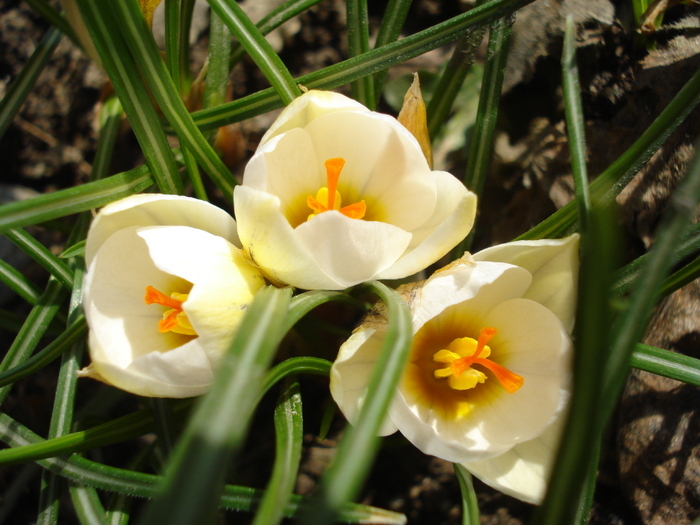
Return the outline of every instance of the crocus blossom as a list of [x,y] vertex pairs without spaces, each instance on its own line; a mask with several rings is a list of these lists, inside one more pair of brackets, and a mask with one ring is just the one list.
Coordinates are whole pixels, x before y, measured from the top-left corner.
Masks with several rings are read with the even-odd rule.
[[243,247],[250,259],[273,281],[305,289],[341,289],[372,279],[399,279],[418,272],[444,255],[468,234],[473,223],[477,198],[448,172],[431,171],[416,139],[393,117],[377,113],[340,94],[320,91],[309,91],[296,99],[284,110],[265,135],[245,170],[242,185],[234,190],[234,201],[239,233]]
[[265,284],[264,277],[241,255],[235,221],[224,211],[204,201],[172,195],[137,195],[106,205],[91,224],[86,243],[86,263],[88,268],[84,283],[83,304],[89,329],[90,364],[80,375],[96,378],[129,392],[152,397],[189,397],[205,393],[212,383],[214,372],[255,292]]
[[[460,464],[489,485],[527,502],[541,502],[557,444],[570,389],[571,330],[573,326],[578,274],[578,234],[561,240],[523,241],[504,244],[462,258],[434,274],[426,281],[400,289],[412,310],[414,338],[409,359],[381,432],[383,436],[398,430],[421,451]],[[342,346],[331,371],[331,393],[350,423],[356,420],[386,332],[386,320],[380,310],[370,314]]]

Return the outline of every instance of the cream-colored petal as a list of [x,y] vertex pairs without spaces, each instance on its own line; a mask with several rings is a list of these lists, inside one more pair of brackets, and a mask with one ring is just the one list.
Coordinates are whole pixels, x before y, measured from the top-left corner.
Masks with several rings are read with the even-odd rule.
[[153,263],[162,271],[193,283],[187,301],[183,303],[183,308],[199,337],[201,345],[215,367],[227,349],[242,317],[255,292],[265,284],[263,277],[255,268],[244,260],[239,249],[224,239],[196,229],[182,226],[164,226],[140,229],[138,235],[147,243]]
[[475,260],[504,262],[523,267],[533,274],[533,283],[524,296],[543,305],[555,313],[571,333],[574,325],[579,267],[579,235],[575,234],[562,239],[549,239],[533,241],[519,241],[498,245],[481,251],[473,256]]
[[158,323],[166,309],[158,305],[146,305],[144,299],[146,287],[150,285],[168,295],[173,292],[188,292],[190,285],[187,281],[161,271],[154,264],[145,241],[137,235],[140,228],[134,227],[120,230],[108,238],[94,257],[86,275],[83,292],[83,305],[91,336],[110,362],[123,369],[135,359],[151,352],[166,352],[187,342],[190,338],[169,332],[165,334],[158,332]]
[[544,497],[556,454],[565,418],[560,417],[538,437],[515,446],[505,453],[490,459],[462,464],[468,470],[475,476],[488,485],[506,494],[532,504],[540,504]]
[[497,305],[506,300],[519,297],[527,290],[531,282],[531,275],[524,269],[503,263],[487,262],[474,262],[468,255],[442,270],[438,271],[428,279],[418,294],[413,311],[413,324],[416,333],[426,322],[452,307],[463,317],[470,317],[476,325],[481,324],[481,319]]
[[305,289],[342,289],[346,287],[334,281],[322,271],[312,255],[294,234],[294,231],[280,210],[280,200],[275,196],[243,186],[237,186],[234,191],[234,205],[238,219],[238,230],[244,249],[269,278],[278,283],[283,283]]
[[407,252],[393,265],[379,274],[378,279],[398,279],[414,274],[440,259],[466,237],[473,225],[476,213],[477,199],[475,194],[466,190],[463,184],[447,172],[432,172],[436,182],[438,199],[433,216],[420,228],[412,232],[414,236]]
[[[492,352],[489,358],[525,379],[522,387],[510,395],[500,387],[489,403],[477,406],[473,412],[473,416],[486,440],[510,447],[538,436],[558,416],[564,405],[563,400],[568,400],[570,368],[573,346],[564,326],[553,313],[534,301],[520,298],[502,302],[484,317],[484,325],[497,328],[498,332],[489,343]],[[489,381],[497,381],[488,371]]]
[[262,138],[260,144],[261,146],[276,136],[294,128],[303,128],[310,122],[322,115],[335,112],[369,112],[367,108],[361,104],[341,94],[329,91],[311,90],[298,97],[284,109]]
[[[366,395],[367,387],[375,368],[375,364],[381,349],[385,334],[383,330],[368,329],[357,330],[341,347],[337,358],[331,368],[330,381],[330,388],[331,394],[346,418],[351,424],[355,424]],[[384,436],[394,433],[397,429],[391,420],[387,416],[380,429],[379,435]]]
[[311,255],[322,272],[335,282],[342,288],[346,288],[373,279],[375,275],[394,263],[405,250],[411,239],[411,234],[393,225],[384,223],[351,219],[336,211],[329,211],[319,215],[295,228],[294,235]]
[[[315,195],[320,188],[326,185],[326,173],[322,166],[325,159],[319,162],[314,145],[308,133],[303,128],[296,128],[276,137],[259,148],[246,166],[243,179],[243,185],[257,190],[266,192],[279,197],[282,202],[288,204],[297,199],[301,199],[305,205],[307,195]],[[308,214],[312,211],[307,209]]]
[[205,394],[211,386],[214,375],[211,364],[200,342],[196,339],[163,353],[154,351],[137,357],[124,367],[112,361],[109,351],[101,347],[100,340],[95,336],[95,332],[91,330],[89,339],[90,353],[94,368],[105,381],[114,386],[137,395],[152,397],[184,398]]
[[362,113],[349,112],[323,115],[312,122],[305,128],[314,144],[320,168],[328,158],[342,157],[346,162],[338,183],[338,188],[343,198],[343,204],[349,204],[364,199],[367,205],[366,219],[387,222],[408,231],[419,228],[434,214],[437,199],[435,184],[426,160],[416,140],[397,120],[390,116],[372,112]]
[[226,212],[211,204],[201,200],[182,196],[155,194],[141,194],[131,196],[109,204],[102,208],[93,221],[87,236],[85,252],[86,265],[90,265],[97,251],[107,238],[121,229],[137,226],[176,225],[191,226],[224,238],[235,245],[240,246],[235,220]]

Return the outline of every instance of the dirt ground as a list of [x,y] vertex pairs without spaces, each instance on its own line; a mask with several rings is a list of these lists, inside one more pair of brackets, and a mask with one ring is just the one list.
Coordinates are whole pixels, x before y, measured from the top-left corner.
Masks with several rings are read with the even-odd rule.
[[[474,249],[509,240],[541,221],[573,197],[561,94],[560,58],[564,16],[573,13],[578,25],[579,61],[591,176],[596,176],[632,144],[700,66],[700,8],[681,4],[667,12],[663,27],[645,43],[635,34],[629,0],[539,0],[519,13],[513,32],[493,161],[481,205],[481,216]],[[689,523],[700,511],[700,456],[696,389],[636,373],[623,402],[627,408],[608,432],[591,523],[623,525]],[[107,76],[64,37],[16,119],[0,141],[0,202],[26,190],[45,193],[86,182],[97,143],[96,117]],[[360,502],[406,513],[410,524],[458,524],[461,519],[459,488],[450,463],[423,455],[398,435],[385,440]],[[693,153],[699,115],[696,109],[620,198],[626,257],[629,261],[653,243],[653,229],[672,189],[678,184]],[[295,77],[335,63],[347,57],[343,1],[326,0],[302,15],[299,23],[277,39],[281,56]],[[0,98],[12,83],[49,26],[20,0],[1,0],[0,5]],[[647,341],[700,358],[700,289],[697,282],[664,303]],[[327,387],[322,381],[305,380],[305,453],[296,491],[309,494],[331,457],[344,423],[337,415],[327,440],[317,442],[321,406],[312,400],[328,398]],[[18,383],[2,409],[40,434],[46,434],[57,372],[54,365]],[[0,492],[13,484],[21,486],[18,498],[6,515],[0,509],[0,523],[32,523],[36,518],[39,481],[36,471],[19,467],[0,470]],[[256,438],[272,435],[270,407],[263,405],[255,425],[256,444],[251,444],[234,482],[262,487],[265,481],[260,465],[269,462],[274,441]],[[503,495],[475,480],[484,525],[516,525],[527,521],[533,507]],[[415,0],[404,33],[413,33],[469,9],[469,0]],[[273,117],[268,114],[242,124],[243,153],[231,167],[238,175]],[[251,61],[243,61],[231,74],[234,98],[268,87]],[[452,49],[449,45],[392,70],[392,78],[416,69],[429,78],[449,59]],[[126,128],[120,137],[111,173],[118,173],[144,162],[133,136]],[[71,220],[61,220],[48,229],[32,229],[43,241],[56,249],[63,241]],[[465,168],[464,147],[443,150],[442,167],[460,177]],[[11,249],[0,247],[4,259],[19,257],[18,264],[41,284],[44,274]],[[118,465],[134,445],[108,448],[97,456]],[[193,43],[193,70],[206,54],[207,33],[204,28]],[[121,395],[109,415],[113,417],[136,407],[134,400]],[[370,27],[376,31],[386,2],[371,2]],[[332,360],[341,339],[330,334],[322,356]],[[348,312],[324,311],[313,315],[343,317],[348,331],[355,320]],[[22,312],[20,303],[0,294],[1,308]],[[5,349],[11,341],[10,332],[0,332],[0,345]],[[80,386],[86,400],[101,386]],[[304,343],[293,343],[289,352],[304,352]],[[391,102],[383,99],[380,110],[394,112]],[[65,524],[75,520],[65,509]],[[230,515],[227,522],[238,522],[240,515]],[[217,203],[229,210],[231,203]]]

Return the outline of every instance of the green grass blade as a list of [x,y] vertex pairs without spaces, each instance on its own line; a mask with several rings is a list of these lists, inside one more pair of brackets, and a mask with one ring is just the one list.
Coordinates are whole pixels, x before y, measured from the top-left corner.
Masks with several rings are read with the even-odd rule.
[[149,92],[122,36],[117,22],[109,10],[109,3],[86,0],[78,0],[80,11],[116,92],[122,104],[149,166],[151,172],[161,192],[165,193],[182,194],[182,182],[179,178],[176,164],[156,111],[151,100]]
[[366,284],[387,305],[389,314],[388,330],[378,359],[368,387],[367,394],[356,425],[348,429],[340,442],[335,460],[322,480],[318,495],[313,505],[309,507],[306,523],[314,524],[331,523],[345,503],[355,498],[368,471],[378,445],[377,433],[384,419],[409,354],[412,340],[412,318],[408,307],[398,293],[377,282]]
[[26,0],[26,3],[36,12],[50,23],[60,30],[64,34],[71,39],[76,46],[82,47],[80,42],[69,23],[63,15],[44,0]]
[[103,506],[95,489],[81,486],[74,483],[69,484],[69,492],[77,515],[81,525],[106,525],[106,514]]
[[565,525],[574,523],[586,487],[586,475],[595,457],[603,426],[600,410],[603,377],[601,373],[609,359],[610,327],[611,323],[610,307],[608,299],[609,287],[616,264],[616,250],[619,245],[616,233],[614,217],[609,207],[594,206],[590,211],[588,232],[581,239],[581,267],[578,290],[575,350],[573,362],[573,389],[563,436],[560,446],[543,505],[538,508],[532,522],[544,525]]
[[686,178],[672,195],[667,209],[655,234],[655,242],[649,254],[638,283],[631,295],[627,310],[622,313],[613,335],[609,364],[605,370],[605,398],[603,414],[606,420],[612,413],[618,396],[622,389],[627,376],[630,358],[636,344],[642,337],[654,305],[658,299],[663,283],[672,265],[672,255],[681,238],[683,231],[687,229],[696,208],[700,200],[700,156],[697,152],[690,165]]
[[41,291],[19,271],[3,260],[0,260],[0,281],[16,293],[24,300],[30,304],[35,305],[40,297]]
[[71,289],[73,285],[73,272],[64,262],[54,255],[45,247],[25,231],[20,229],[4,231],[4,235],[50,273],[67,288]]
[[[649,127],[645,130],[637,141],[591,183],[589,190],[592,197],[598,198],[604,196],[606,200],[613,200],[641,168],[700,101],[700,71],[697,71]],[[549,238],[556,238],[574,230],[577,218],[575,204],[571,202],[560,209],[538,225],[519,237],[518,240]]]
[[[266,35],[287,21],[320,2],[322,0],[288,0],[271,11],[255,25],[262,35]],[[238,42],[232,44],[230,67],[236,64],[245,55],[245,50]]]
[[[108,466],[73,455],[67,459],[55,457],[38,461],[42,467],[57,473],[67,479],[103,490],[149,499],[157,494],[158,484],[162,482],[163,477]],[[377,508],[349,503],[339,516],[339,520],[348,523],[405,524],[406,520],[403,515]],[[30,446],[39,444],[44,440],[30,430],[4,413],[0,413],[0,439],[12,447]],[[233,510],[251,510],[257,506],[261,496],[261,491],[246,487],[227,485],[220,502],[221,506]],[[285,517],[295,517],[303,499],[295,494],[284,508]]]
[[253,525],[277,525],[283,518],[283,507],[279,504],[289,500],[293,492],[301,458],[303,437],[302,400],[298,382],[292,380],[285,384],[274,413],[276,440],[275,462],[273,467],[273,471],[258,510]]
[[283,335],[283,329],[292,289],[267,287],[259,291],[249,307],[233,340],[230,350],[219,367],[212,389],[201,401],[172,457],[172,462],[167,471],[162,493],[148,508],[140,522],[146,524],[156,523],[181,524],[200,522],[208,523],[216,509],[229,465],[234,460],[242,445],[257,399],[261,381]]
[[[517,9],[532,2],[534,0],[493,0],[479,7],[383,47],[298,78],[296,82],[310,89],[332,89],[432,50],[461,37],[469,29],[479,25],[487,24],[503,16],[507,16]],[[283,106],[273,89],[267,89],[221,106],[193,113],[194,122],[203,129],[210,129],[247,119]]]
[[578,213],[580,232],[585,233],[587,229],[588,213],[590,206],[590,199],[588,193],[588,181],[586,159],[585,124],[581,98],[581,92],[576,55],[576,29],[573,16],[569,15],[566,20],[562,58],[562,81],[568,140]]
[[[48,328],[51,321],[58,311],[67,291],[57,279],[51,277],[37,304],[32,309],[16,338],[0,364],[0,373],[9,370],[17,366],[29,357]],[[0,388],[0,405],[4,400],[11,387],[10,385]]]
[[257,28],[234,0],[208,0],[211,7],[226,24],[269,82],[286,106],[302,93],[295,81],[280,58],[274,51],[271,46]]
[[[381,22],[374,48],[380,48],[390,43],[394,42],[399,38],[401,30],[407,17],[412,1],[413,0],[389,0]],[[374,76],[375,102],[380,99],[387,73],[387,70],[376,72]]]
[[292,299],[286,329],[289,330],[308,313],[315,308],[320,305],[330,301],[338,301],[353,305],[357,305],[357,301],[346,294],[341,292],[314,290],[297,295]]
[[0,139],[2,137],[13,120],[27,96],[33,87],[37,79],[50,59],[62,36],[60,30],[51,27],[44,36],[17,77],[12,83],[0,102]]
[[318,375],[328,377],[330,374],[330,369],[332,365],[330,361],[320,358],[305,356],[287,359],[277,365],[267,372],[263,382],[263,386],[261,390],[260,397],[266,393],[277,383],[281,380],[291,375],[305,374]]
[[[458,41],[451,57],[441,75],[427,108],[429,136],[434,140],[445,125],[461,87],[474,61],[486,31],[486,26],[481,26],[467,32]],[[484,0],[476,0],[475,8],[484,3]]]
[[191,84],[190,63],[189,31],[194,4],[194,0],[165,0],[165,58],[170,76],[179,87],[179,92],[186,97],[189,93]]
[[140,167],[105,179],[58,191],[30,199],[0,206],[0,233],[4,233],[10,229],[41,223],[50,220],[100,207],[114,201],[142,191],[154,184],[154,180],[146,166]]
[[664,282],[660,292],[660,296],[664,297],[674,292],[689,283],[700,277],[700,258],[697,258],[679,270],[668,277]]
[[109,174],[109,167],[114,152],[114,148],[119,132],[123,110],[119,99],[115,96],[107,99],[102,106],[99,117],[100,123],[100,134],[90,176],[91,181],[100,180],[106,178]]
[[83,317],[81,316],[72,322],[69,327],[42,350],[20,364],[0,373],[0,388],[9,385],[43,368],[68,350],[72,344],[76,342],[87,333],[87,326]]
[[460,488],[462,500],[462,525],[479,525],[479,510],[477,497],[473,486],[471,474],[461,465],[455,463],[453,466]]
[[[623,295],[629,292],[636,286],[643,267],[649,255],[645,254],[630,263],[615,273],[616,280],[613,289],[613,294],[618,295]],[[689,227],[683,238],[676,248],[674,252],[672,260],[674,264],[700,251],[700,222]]]
[[700,386],[700,360],[692,357],[666,350],[638,343],[635,348],[630,361],[632,367],[696,386]]
[[215,12],[211,10],[210,17],[210,28],[209,51],[207,62],[208,66],[203,101],[205,107],[213,107],[222,104],[226,101],[226,97],[229,84],[229,67],[232,43],[232,38],[229,29]]
[[223,162],[215,152],[202,133],[194,124],[177,88],[170,77],[164,62],[136,0],[126,0],[115,3],[99,3],[103,18],[111,13],[115,21],[109,29],[114,32],[121,31],[128,47],[155,100],[166,118],[177,134],[183,146],[189,149],[200,165],[224,194],[227,199],[231,199],[235,180]]
[[[367,0],[346,0],[346,9],[348,49],[350,58],[366,53],[370,50],[369,41],[369,34],[367,4]],[[373,75],[367,75],[353,82],[351,86],[352,98],[353,98],[372,110],[376,109],[376,100],[374,88]]]

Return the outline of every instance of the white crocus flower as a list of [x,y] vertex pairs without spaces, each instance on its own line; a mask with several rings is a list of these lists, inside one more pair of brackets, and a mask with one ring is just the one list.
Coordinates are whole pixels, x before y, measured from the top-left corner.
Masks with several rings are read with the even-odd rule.
[[[523,241],[501,245],[464,257],[432,275],[427,281],[403,288],[403,295],[412,310],[414,339],[407,366],[382,429],[383,436],[398,430],[422,451],[462,465],[487,484],[527,502],[538,503],[543,498],[570,390],[571,331],[574,319],[578,273],[578,234],[559,240]],[[331,393],[350,423],[357,418],[388,325],[381,308],[371,313],[341,348],[331,371]]]
[[441,171],[431,171],[416,139],[393,117],[377,113],[342,95],[333,92],[309,91],[296,99],[285,109],[265,135],[245,170],[242,186],[235,188],[234,201],[239,233],[244,250],[271,280],[305,289],[341,289],[373,279],[399,279],[418,272],[444,255],[468,234],[473,223],[477,197],[452,175]]
[[83,304],[89,328],[90,365],[80,375],[96,378],[135,394],[154,397],[190,397],[207,392],[213,380],[214,372],[255,292],[265,284],[264,277],[241,255],[235,221],[224,211],[204,201],[172,195],[137,195],[109,204],[102,209],[91,225],[86,242],[86,263],[88,268],[84,283]]

